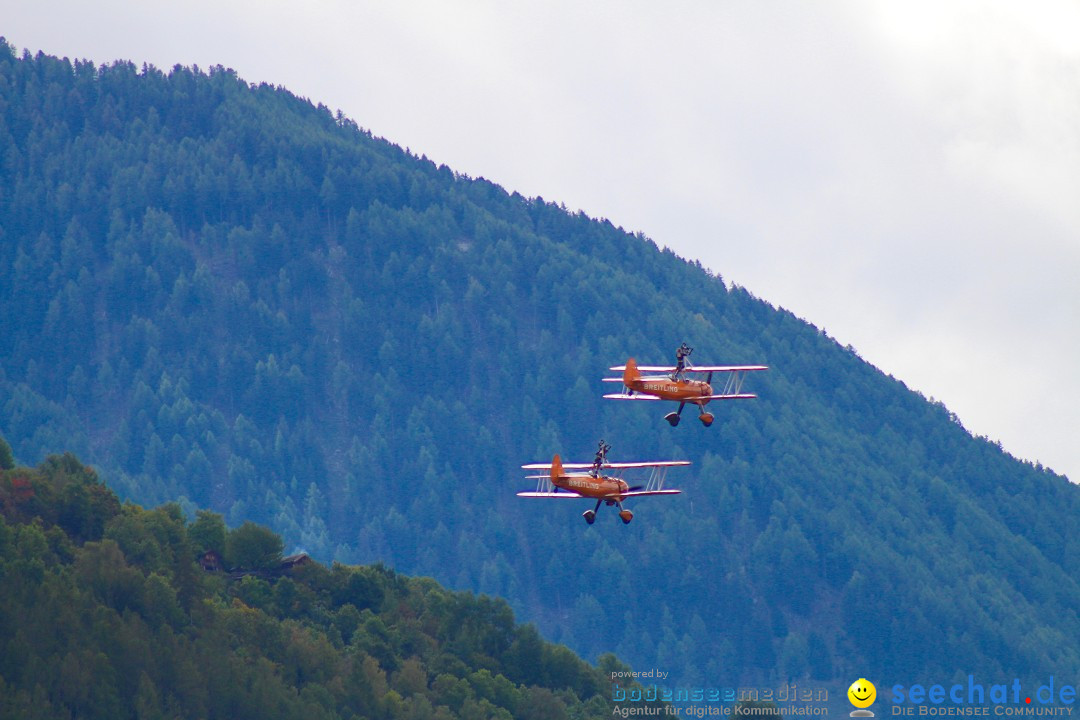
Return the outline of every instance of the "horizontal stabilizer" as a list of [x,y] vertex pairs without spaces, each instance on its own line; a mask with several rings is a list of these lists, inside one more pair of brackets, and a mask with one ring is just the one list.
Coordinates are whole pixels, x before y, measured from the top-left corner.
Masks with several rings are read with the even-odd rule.
[[604,398],[630,400],[658,400],[662,399],[656,396],[638,392],[633,395],[630,395],[622,393],[608,394],[603,395]]

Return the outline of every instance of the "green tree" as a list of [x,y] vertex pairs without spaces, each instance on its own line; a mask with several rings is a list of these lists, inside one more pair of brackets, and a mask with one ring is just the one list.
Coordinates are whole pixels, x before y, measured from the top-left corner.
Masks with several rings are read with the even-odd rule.
[[206,510],[197,510],[195,521],[188,527],[188,535],[195,550],[200,553],[208,550],[212,550],[220,554],[225,553],[227,529],[222,515]]
[[224,546],[224,561],[227,568],[254,570],[275,568],[280,564],[284,545],[281,537],[264,527],[248,521],[227,533]]

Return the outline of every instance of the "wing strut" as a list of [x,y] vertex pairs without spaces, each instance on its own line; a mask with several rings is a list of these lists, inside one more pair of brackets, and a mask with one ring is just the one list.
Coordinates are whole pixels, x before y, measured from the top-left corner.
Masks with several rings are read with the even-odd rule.
[[645,491],[657,491],[662,490],[666,480],[667,466],[655,466],[651,468],[648,480],[645,486]]
[[[723,391],[718,394],[725,395],[737,395],[741,394],[741,390],[746,374],[742,371],[736,371],[728,374],[726,378]],[[711,380],[711,372],[710,377]]]

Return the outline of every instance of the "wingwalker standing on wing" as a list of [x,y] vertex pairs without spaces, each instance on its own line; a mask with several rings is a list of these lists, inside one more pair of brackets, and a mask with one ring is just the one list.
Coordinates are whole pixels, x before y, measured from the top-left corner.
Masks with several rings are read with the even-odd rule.
[[677,361],[675,370],[671,377],[672,380],[677,380],[681,378],[687,364],[686,358],[693,352],[693,348],[689,347],[684,341],[676,351],[676,355]]
[[610,445],[605,443],[604,439],[600,439],[593,465],[592,471],[593,477],[598,476],[601,469],[606,462],[607,453],[611,450]]
[[[667,467],[691,465],[689,461],[624,462],[611,463],[607,461],[606,456],[611,447],[601,440],[594,461],[590,463],[562,463],[559,454],[554,455],[551,463],[538,463],[523,465],[523,469],[548,471],[543,474],[525,476],[538,481],[536,491],[518,492],[517,496],[532,498],[584,498],[597,500],[594,508],[583,513],[584,518],[589,525],[594,523],[597,511],[602,503],[619,508],[619,518],[627,525],[633,518],[633,512],[623,507],[623,502],[630,497],[679,494],[681,490],[664,488]],[[608,470],[628,469],[649,467],[650,473],[645,485],[631,486],[622,478],[604,473]]]
[[[604,398],[627,400],[666,400],[679,402],[679,410],[666,414],[665,419],[673,426],[677,426],[681,418],[681,413],[686,404],[694,404],[700,408],[699,420],[707,427],[713,423],[714,415],[705,410],[705,405],[712,400],[751,399],[757,395],[742,392],[743,374],[750,371],[766,370],[768,366],[756,365],[730,366],[692,366],[687,359],[693,350],[684,343],[676,352],[677,364],[673,366],[638,366],[633,358],[629,358],[625,365],[609,368],[616,371],[623,371],[623,378],[604,378],[603,382],[622,382],[626,388],[624,393],[605,394]],[[724,389],[715,395],[711,383],[714,373],[727,373]],[[684,376],[689,373],[707,373],[706,380],[691,380]],[[642,375],[642,372],[659,373],[670,373],[658,375]]]

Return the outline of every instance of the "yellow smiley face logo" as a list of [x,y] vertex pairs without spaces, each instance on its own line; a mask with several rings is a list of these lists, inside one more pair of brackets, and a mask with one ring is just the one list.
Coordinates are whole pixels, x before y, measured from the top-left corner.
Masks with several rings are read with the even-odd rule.
[[864,678],[860,678],[851,685],[848,690],[848,697],[850,702],[857,708],[865,708],[873,704],[876,698],[876,689],[874,685]]

